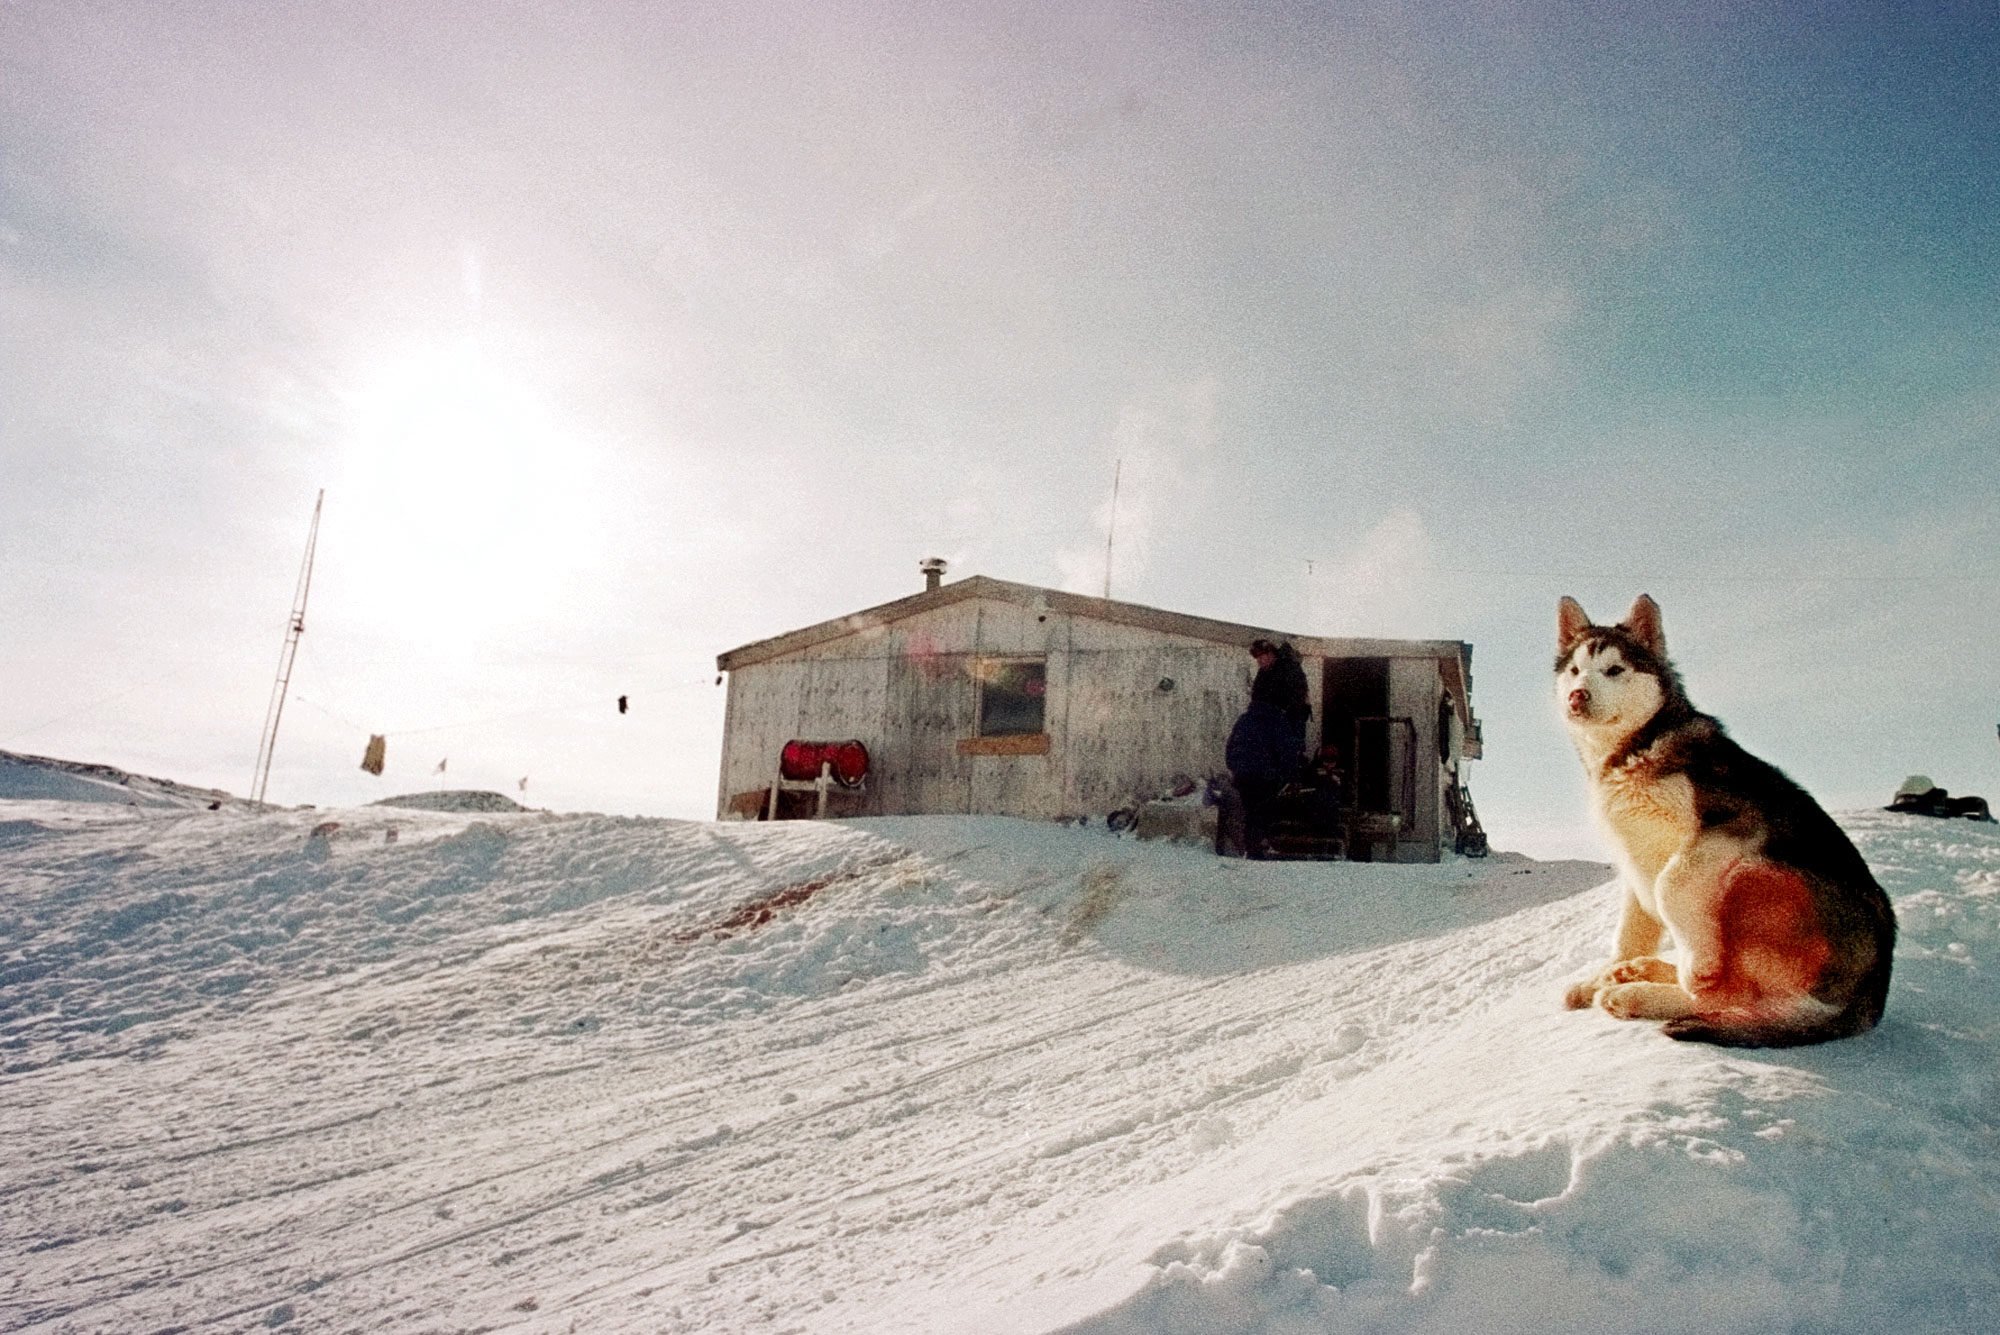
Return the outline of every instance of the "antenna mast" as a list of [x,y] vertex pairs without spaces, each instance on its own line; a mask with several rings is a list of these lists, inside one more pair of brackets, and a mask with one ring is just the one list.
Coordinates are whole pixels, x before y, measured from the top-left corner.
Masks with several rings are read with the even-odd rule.
[[278,728],[298,646],[304,627],[304,618],[309,592],[324,493],[322,488],[316,500],[303,562],[294,598],[285,640],[261,738],[251,798],[259,807],[263,807]]
[[1116,462],[1114,472],[1114,482],[1111,495],[1107,537],[1106,556],[1103,596],[1106,600],[1110,599],[1113,553],[1119,484],[1122,473],[1122,455]]

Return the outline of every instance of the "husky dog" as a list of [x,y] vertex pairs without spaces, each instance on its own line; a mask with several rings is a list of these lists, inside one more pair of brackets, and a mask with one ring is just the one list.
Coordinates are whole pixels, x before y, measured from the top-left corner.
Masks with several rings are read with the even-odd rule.
[[[1643,594],[1618,626],[1597,626],[1571,597],[1559,601],[1555,696],[1588,776],[1596,815],[1615,842],[1626,894],[1611,963],[1567,990],[1568,1007],[1598,1006],[1618,1018],[1664,1020],[1668,1036],[1734,1046],[1788,1046],[1857,1035],[1875,1026],[1884,1009],[1895,933],[1894,911],[1857,850],[1815,801],[1788,777],[1730,740],[1717,719],[1694,710],[1666,653],[1659,606]],[[1676,964],[1660,956],[1667,936],[1678,952]]]

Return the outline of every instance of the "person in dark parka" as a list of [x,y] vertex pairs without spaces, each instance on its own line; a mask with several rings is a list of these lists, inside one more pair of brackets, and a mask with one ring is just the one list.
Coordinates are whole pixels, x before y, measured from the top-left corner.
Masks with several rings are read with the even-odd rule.
[[1245,854],[1255,859],[1270,854],[1269,839],[1275,801],[1284,785],[1296,778],[1304,760],[1307,722],[1310,716],[1309,692],[1303,668],[1293,647],[1259,639],[1250,649],[1259,666],[1252,688],[1250,707],[1236,720],[1226,746],[1225,759],[1243,806]]
[[1295,649],[1288,643],[1274,644],[1268,640],[1260,639],[1253,642],[1251,652],[1259,667],[1252,686],[1251,699],[1253,704],[1261,701],[1275,705],[1298,730],[1302,752],[1305,728],[1311,714],[1308,685],[1303,666]]

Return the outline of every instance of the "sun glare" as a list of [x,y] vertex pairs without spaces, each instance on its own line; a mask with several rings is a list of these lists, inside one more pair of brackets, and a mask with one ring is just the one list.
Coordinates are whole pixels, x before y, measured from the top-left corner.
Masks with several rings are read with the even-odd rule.
[[361,550],[349,553],[355,568],[368,570],[369,595],[381,612],[466,629],[534,612],[588,556],[595,543],[583,451],[564,432],[529,378],[504,365],[473,339],[411,351],[382,366],[350,396],[350,467],[338,508]]

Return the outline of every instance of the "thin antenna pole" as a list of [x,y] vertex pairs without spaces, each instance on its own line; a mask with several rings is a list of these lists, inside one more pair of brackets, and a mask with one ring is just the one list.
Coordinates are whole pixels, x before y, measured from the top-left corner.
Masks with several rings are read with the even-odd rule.
[[253,779],[253,802],[263,807],[279,724],[299,643],[304,629],[304,617],[309,593],[324,494],[321,488],[316,500],[303,561],[278,669],[260,743],[256,772]]
[[1110,515],[1108,525],[1103,597],[1110,598],[1119,483],[1122,475],[1122,456],[1115,463],[1113,488],[1111,494]]

